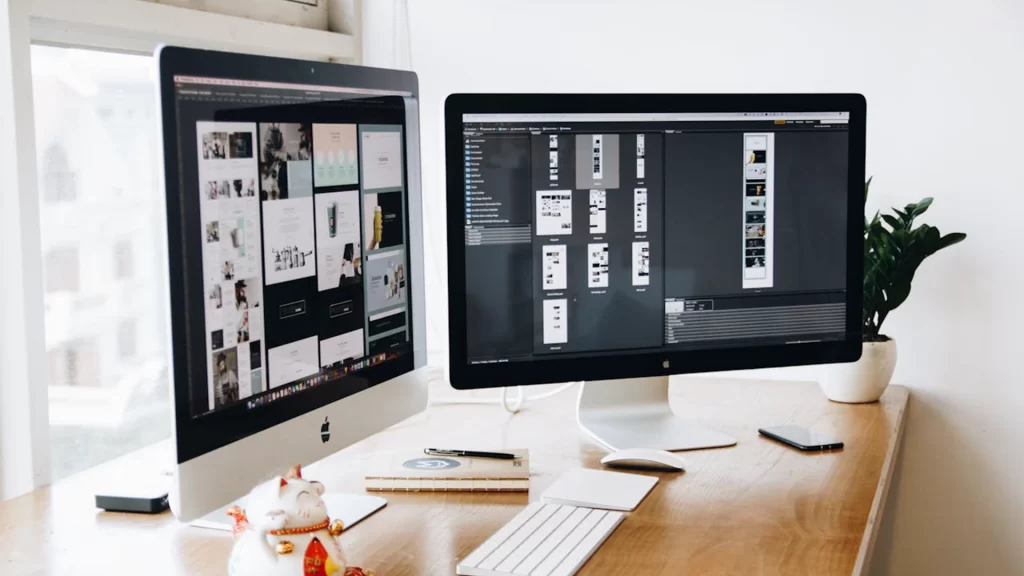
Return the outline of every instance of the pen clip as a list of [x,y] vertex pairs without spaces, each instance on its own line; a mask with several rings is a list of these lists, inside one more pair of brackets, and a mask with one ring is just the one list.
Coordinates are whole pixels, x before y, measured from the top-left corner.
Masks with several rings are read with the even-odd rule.
[[427,455],[442,456],[459,456],[456,452],[449,450],[442,450],[429,448],[425,448],[423,452]]

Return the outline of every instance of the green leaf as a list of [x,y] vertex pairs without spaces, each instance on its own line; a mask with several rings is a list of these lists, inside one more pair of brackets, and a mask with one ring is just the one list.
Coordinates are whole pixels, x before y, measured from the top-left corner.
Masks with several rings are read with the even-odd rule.
[[922,225],[923,231],[922,237],[920,241],[923,249],[922,259],[935,253],[940,247],[941,236],[938,229],[926,225]]
[[912,233],[905,229],[900,228],[893,231],[892,235],[895,245],[901,248],[908,246]]
[[939,249],[945,248],[951,246],[960,242],[966,239],[967,235],[963,233],[951,233],[942,237],[940,243]]
[[898,219],[890,215],[883,215],[882,217],[884,221],[890,225],[894,230],[903,228],[903,223]]
[[[864,242],[864,272],[862,325],[865,336],[870,337],[878,334],[889,313],[904,303],[909,296],[914,276],[924,260],[939,250],[963,241],[967,236],[962,233],[953,233],[943,236],[938,228],[925,224],[914,226],[914,219],[924,213],[933,204],[933,198],[927,197],[914,204],[908,204],[902,209],[892,209],[894,215],[876,213],[872,220],[865,219]],[[870,178],[865,184],[865,199],[871,183]]]
[[917,203],[913,209],[914,210],[907,210],[914,216],[918,216],[924,213],[933,202],[933,198],[927,197]]

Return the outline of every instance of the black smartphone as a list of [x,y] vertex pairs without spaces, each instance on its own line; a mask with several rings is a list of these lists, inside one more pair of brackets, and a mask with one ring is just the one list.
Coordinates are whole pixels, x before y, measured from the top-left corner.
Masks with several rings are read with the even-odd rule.
[[818,434],[800,426],[792,425],[784,425],[768,428],[763,428],[758,430],[760,434],[803,451],[819,451],[839,449],[843,448],[843,442]]

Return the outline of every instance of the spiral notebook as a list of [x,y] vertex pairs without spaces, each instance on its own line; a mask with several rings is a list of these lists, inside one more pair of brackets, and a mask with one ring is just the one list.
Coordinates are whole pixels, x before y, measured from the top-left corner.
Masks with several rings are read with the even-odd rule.
[[525,492],[529,490],[529,453],[528,449],[512,450],[502,449],[520,457],[513,460],[482,458],[439,456],[428,456],[420,450],[416,451],[381,453],[371,459],[365,479],[365,490],[370,491],[440,492]]

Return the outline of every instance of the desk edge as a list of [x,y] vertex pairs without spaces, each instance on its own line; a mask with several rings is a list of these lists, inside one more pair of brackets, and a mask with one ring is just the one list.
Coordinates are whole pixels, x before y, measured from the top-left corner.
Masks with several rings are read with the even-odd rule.
[[862,538],[857,558],[852,571],[852,576],[867,576],[876,543],[879,530],[879,525],[884,511],[887,498],[902,442],[905,426],[906,413],[909,403],[910,392],[906,387],[893,385],[890,390],[897,388],[902,389],[903,395],[902,403],[897,414],[896,430],[891,438],[879,480],[879,485],[876,491]]

